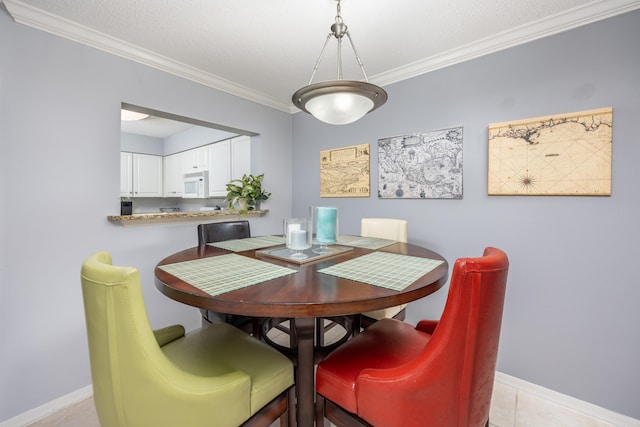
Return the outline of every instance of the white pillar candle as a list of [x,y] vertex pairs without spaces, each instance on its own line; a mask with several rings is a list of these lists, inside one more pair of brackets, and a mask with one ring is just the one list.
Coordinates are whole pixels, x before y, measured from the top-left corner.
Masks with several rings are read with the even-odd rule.
[[307,248],[307,233],[305,230],[295,229],[291,229],[290,232],[290,241],[289,248],[295,250],[302,250]]
[[291,239],[292,231],[299,230],[301,229],[301,225],[299,224],[288,224],[287,228],[286,243],[288,245],[292,244],[291,243]]

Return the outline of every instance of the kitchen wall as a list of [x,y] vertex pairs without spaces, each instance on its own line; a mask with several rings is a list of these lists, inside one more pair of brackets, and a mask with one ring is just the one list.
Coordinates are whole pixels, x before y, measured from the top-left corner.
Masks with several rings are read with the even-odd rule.
[[156,137],[126,133],[121,133],[121,151],[125,151],[137,153],[157,155],[164,156],[164,139]]
[[[638,212],[640,208],[638,120],[640,116],[640,10],[450,67],[385,87],[389,94],[388,104],[361,120],[348,126],[328,126],[303,113],[296,114],[293,121],[293,214],[302,216],[310,205],[336,205],[340,211],[340,232],[358,233],[361,216],[399,217],[409,220],[409,241],[441,252],[452,264],[457,257],[479,256],[486,245],[498,246],[509,253],[511,264],[498,363],[501,372],[640,420],[640,333],[640,281],[634,268],[640,258]],[[487,195],[487,124],[597,108],[613,106],[613,188],[611,197],[524,197]],[[377,139],[386,137],[459,126],[464,126],[464,194],[462,200],[414,200],[319,198],[319,151],[325,149],[370,143],[372,195],[378,191]],[[443,290],[408,307],[408,322],[439,317],[448,289]]]
[[262,205],[271,212],[263,217],[250,219],[253,234],[281,233],[282,218],[291,213],[291,169],[281,166],[292,164],[291,115],[268,108],[85,46],[13,22],[0,3],[0,204],[0,422],[87,387],[91,382],[79,274],[82,261],[90,254],[103,250],[111,252],[115,263],[139,268],[143,282],[143,292],[153,328],[180,321],[190,329],[200,325],[200,316],[197,310],[172,301],[155,290],[152,268],[166,255],[197,244],[196,223],[183,223],[124,227],[108,222],[106,216],[120,213],[119,176],[120,154],[120,107],[123,102],[256,133],[252,154],[253,173],[265,173],[264,187],[274,195]]

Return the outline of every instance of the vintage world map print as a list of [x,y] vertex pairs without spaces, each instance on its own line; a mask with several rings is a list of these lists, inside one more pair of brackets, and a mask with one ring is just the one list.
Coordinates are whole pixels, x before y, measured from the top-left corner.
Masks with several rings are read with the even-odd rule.
[[463,127],[450,128],[378,139],[379,170],[378,193],[378,198],[420,198],[424,199],[433,198],[456,199],[462,198],[463,139]]
[[370,197],[370,155],[369,144],[362,144],[358,145],[320,151],[320,197]]
[[611,195],[612,108],[605,108],[488,125],[488,195],[581,195],[602,196]]

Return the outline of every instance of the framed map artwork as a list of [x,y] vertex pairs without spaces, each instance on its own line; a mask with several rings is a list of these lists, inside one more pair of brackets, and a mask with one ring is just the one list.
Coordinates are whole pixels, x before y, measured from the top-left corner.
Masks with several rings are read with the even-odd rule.
[[359,145],[326,150],[320,152],[320,197],[370,197],[370,154],[369,143]]
[[378,139],[379,172],[378,193],[378,198],[433,199],[462,199],[463,145],[463,127],[451,128]]
[[612,109],[604,108],[502,123],[490,124],[488,130],[488,195],[568,195],[609,196],[611,192]]

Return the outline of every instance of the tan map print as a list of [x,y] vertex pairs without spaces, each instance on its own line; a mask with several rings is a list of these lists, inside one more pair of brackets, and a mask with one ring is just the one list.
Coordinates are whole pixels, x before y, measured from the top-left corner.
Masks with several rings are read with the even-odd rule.
[[575,195],[606,196],[611,195],[612,107],[489,125],[488,142],[488,195]]
[[320,197],[370,197],[370,156],[369,143],[359,145],[321,151],[320,154]]

